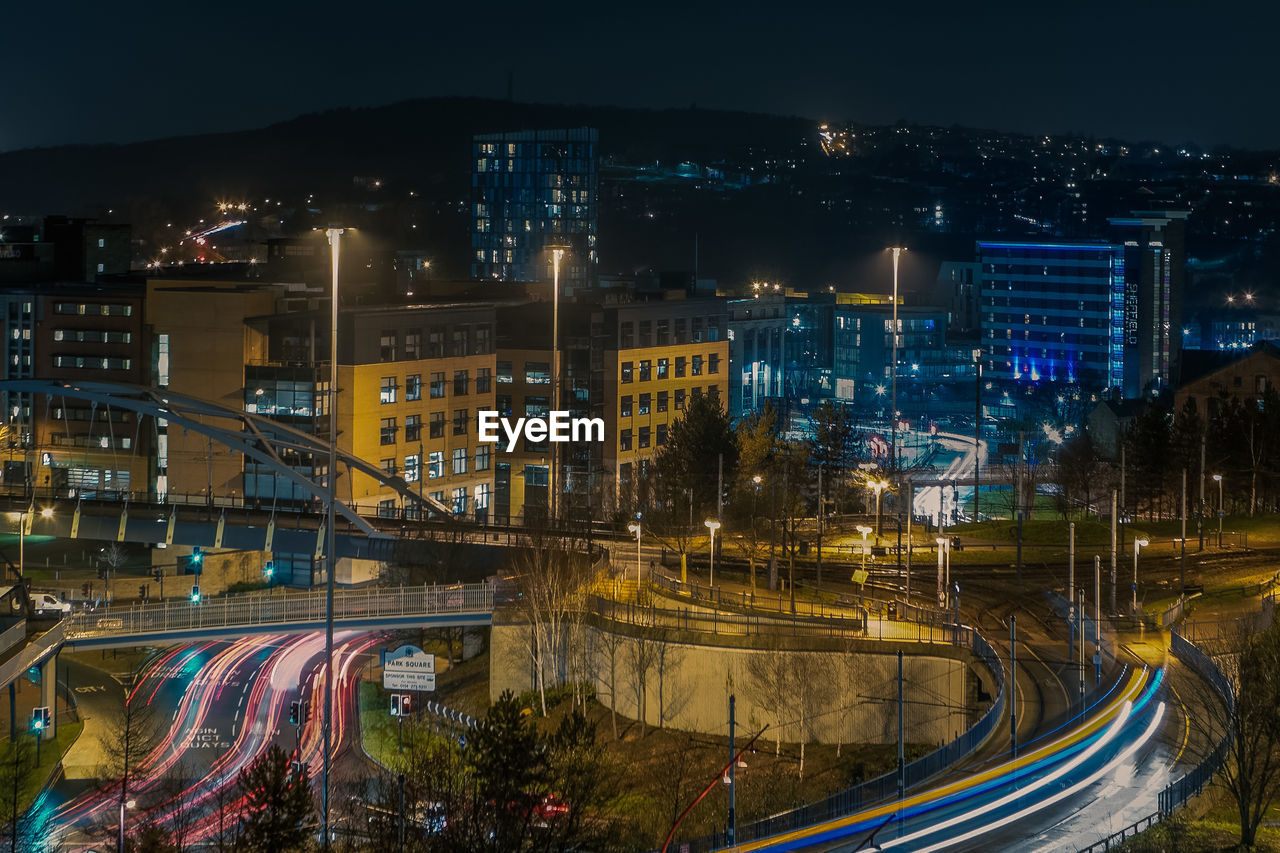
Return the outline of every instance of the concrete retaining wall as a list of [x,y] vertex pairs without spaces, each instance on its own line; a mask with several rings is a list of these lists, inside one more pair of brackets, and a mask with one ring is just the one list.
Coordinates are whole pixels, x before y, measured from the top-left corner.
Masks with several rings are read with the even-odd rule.
[[[727,732],[728,696],[736,693],[739,724],[753,730],[769,723],[768,741],[780,727],[783,741],[897,743],[897,649],[904,649],[904,712],[908,741],[919,743],[945,743],[972,723],[968,709],[979,682],[970,673],[971,654],[948,646],[811,639],[693,635],[670,629],[587,625],[581,626],[584,652],[578,661],[559,661],[547,678],[548,686],[566,678],[570,669],[594,684],[598,700],[633,720],[643,715],[648,724],[721,735]],[[494,624],[491,639],[490,693],[495,698],[506,689],[518,692],[534,689],[534,673],[529,652],[530,626],[519,621]]]

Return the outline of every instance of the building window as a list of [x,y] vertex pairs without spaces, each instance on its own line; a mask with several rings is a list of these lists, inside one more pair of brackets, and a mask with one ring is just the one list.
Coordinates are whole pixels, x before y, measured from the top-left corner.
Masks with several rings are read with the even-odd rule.
[[429,419],[429,438],[435,439],[444,437],[444,430],[445,420],[443,412],[431,412]]
[[477,512],[489,509],[491,490],[490,484],[485,483],[474,486],[474,496],[475,502],[474,507]]
[[428,468],[427,475],[429,479],[437,479],[444,476],[444,455],[442,451],[433,451],[428,454]]
[[397,419],[393,417],[381,419],[380,428],[380,445],[392,445],[396,443],[397,431]]
[[405,481],[410,483],[419,481],[421,477],[421,458],[419,454],[413,454],[405,456],[404,467],[404,477]]
[[380,360],[384,362],[396,361],[396,334],[394,330],[383,330],[380,334]]
[[620,324],[620,349],[629,349],[634,347],[634,325],[632,321],[627,321]]
[[650,447],[650,427],[644,426],[639,429],[638,446],[641,450]]
[[498,361],[496,364],[496,379],[499,384],[511,384],[513,381],[512,361]]
[[674,344],[681,345],[688,343],[687,328],[687,322],[686,318],[676,318],[675,323]]
[[624,395],[620,401],[620,417],[632,417],[633,411],[633,397],[630,395]]
[[454,488],[452,495],[452,509],[455,515],[460,515],[466,512],[467,490],[465,487]]
[[640,320],[638,326],[638,331],[637,346],[644,347],[650,346],[652,335],[652,322],[648,320]]
[[392,458],[384,458],[380,460],[380,468],[385,475],[394,476],[396,473],[396,460],[393,456]]
[[669,396],[667,391],[660,391],[657,395],[657,413],[663,413],[668,411]]
[[719,371],[719,353],[713,353],[709,355],[708,374],[717,374]]
[[415,442],[421,440],[421,415],[415,414],[405,416],[405,442]]
[[445,380],[443,372],[434,372],[431,374],[430,387],[430,399],[443,399],[445,396]]
[[675,378],[683,378],[686,373],[686,358],[682,356],[677,356],[675,364]]
[[455,475],[462,475],[467,473],[468,455],[467,448],[463,447],[461,448],[455,448],[452,453],[452,473]]
[[468,370],[456,370],[454,375],[453,386],[453,391],[454,395],[459,396],[468,395],[470,380]]
[[551,380],[550,373],[550,366],[548,362],[525,362],[525,380],[526,384],[534,384],[539,385],[550,384]]
[[105,263],[97,263],[97,272],[101,274],[105,272]]
[[466,435],[467,431],[468,409],[454,410],[453,423],[453,435]]
[[649,415],[651,406],[651,393],[643,393],[639,395],[638,415],[643,416]]
[[404,355],[406,359],[417,359],[421,357],[421,334],[420,330],[405,332],[404,345]]
[[421,378],[420,374],[411,374],[406,377],[405,398],[406,402],[414,402],[421,400]]
[[491,370],[488,368],[479,368],[477,374],[475,388],[477,394],[486,394],[490,392],[492,387],[492,381]]
[[429,329],[427,339],[427,346],[425,357],[432,358],[440,358],[444,356],[444,332],[442,328],[438,327],[433,327]]
[[670,335],[669,320],[660,318],[657,322],[657,346],[666,346],[670,344]]
[[469,354],[469,349],[470,331],[468,326],[461,326],[454,329],[452,335],[452,344],[451,355],[454,357],[462,357]]
[[668,429],[668,424],[659,424],[656,428],[656,437],[655,442],[656,446],[661,447],[665,445],[667,441]]
[[491,449],[489,445],[482,445],[476,449],[475,456],[475,469],[477,472],[490,470],[491,464]]
[[638,381],[644,382],[651,380],[651,364],[650,360],[641,360],[639,363],[639,374]]
[[693,386],[690,390],[691,395],[691,399],[694,401],[698,400],[702,395],[702,388],[699,386]]
[[719,402],[719,386],[714,384],[707,387],[707,396],[714,401]]
[[167,333],[158,335],[157,365],[158,383],[160,387],[167,387],[169,383],[170,359],[170,337]]
[[625,451],[630,451],[632,448],[632,430],[626,429],[621,431],[619,440],[620,444],[620,450]]
[[666,358],[659,358],[657,361],[657,369],[656,378],[659,380],[663,380],[668,378],[668,368],[669,360]]
[[698,376],[702,375],[703,359],[702,355],[695,355],[692,357],[691,372],[691,376]]
[[398,390],[398,386],[396,377],[383,377],[381,380],[380,395],[380,404],[391,404],[397,402]]
[[677,389],[674,394],[674,408],[678,411],[683,411],[685,408],[686,393],[684,389]]
[[396,503],[395,499],[379,500],[378,509],[378,516],[382,518],[396,518]]
[[633,374],[633,362],[629,361],[621,362],[621,383],[628,383],[632,382]]

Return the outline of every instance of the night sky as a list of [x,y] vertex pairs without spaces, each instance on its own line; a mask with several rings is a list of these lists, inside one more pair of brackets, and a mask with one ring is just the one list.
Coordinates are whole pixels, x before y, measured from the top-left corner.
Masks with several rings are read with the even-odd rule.
[[431,95],[506,96],[507,69],[514,71],[517,100],[623,106],[728,108],[874,123],[907,121],[1048,133],[1070,131],[1136,140],[1280,148],[1280,112],[1273,108],[1280,4],[1110,1],[1061,3],[855,2],[703,4],[662,0],[640,3],[527,2],[303,3],[284,0],[208,3],[67,2],[5,4],[5,84],[0,89],[0,150],[63,143],[122,141],[254,127],[329,107],[376,105]]

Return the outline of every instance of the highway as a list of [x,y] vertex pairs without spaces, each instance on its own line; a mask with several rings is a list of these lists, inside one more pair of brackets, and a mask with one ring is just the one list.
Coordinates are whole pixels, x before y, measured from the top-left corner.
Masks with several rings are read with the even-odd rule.
[[[1130,672],[1091,709],[1085,724],[1052,732],[1019,750],[1018,758],[1007,759],[965,777],[858,813],[803,829],[733,847],[737,851],[851,851],[859,849],[912,851],[1069,849],[1056,846],[1072,833],[1058,831],[1083,802],[1099,802],[1110,786],[1130,784],[1137,778],[1153,800],[1163,783],[1158,774],[1145,773],[1143,767],[1159,762],[1155,738],[1167,710],[1161,698],[1163,670],[1143,668]],[[1028,824],[1038,828],[1030,838],[1021,827]]]
[[[149,661],[132,695],[154,711],[159,735],[156,745],[143,762],[136,781],[130,784],[129,799],[135,803],[126,820],[130,825],[144,820],[187,824],[187,843],[213,838],[235,822],[241,806],[235,791],[237,774],[274,742],[307,764],[314,786],[320,784],[322,728],[318,705],[323,692],[323,634],[315,633],[298,636],[274,635],[248,637],[229,642],[208,642],[176,646]],[[38,805],[54,835],[67,850],[86,850],[96,847],[106,828],[118,826],[119,792],[64,782],[53,788]],[[354,721],[356,677],[363,655],[382,639],[378,634],[343,632],[335,636],[335,684],[334,755],[342,754]],[[288,721],[288,703],[300,695],[314,698],[311,712],[299,733]]]

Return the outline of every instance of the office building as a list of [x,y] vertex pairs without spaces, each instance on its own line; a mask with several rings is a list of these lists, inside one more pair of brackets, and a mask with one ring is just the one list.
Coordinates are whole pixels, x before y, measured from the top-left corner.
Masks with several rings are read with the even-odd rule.
[[1176,383],[1182,344],[1182,311],[1186,271],[1185,239],[1187,211],[1133,211],[1131,216],[1110,219],[1115,242],[1124,248],[1125,290],[1123,312],[1124,348],[1123,392],[1126,399],[1166,391]]
[[785,297],[781,294],[767,293],[749,298],[729,300],[726,305],[729,354],[729,413],[735,420],[762,408],[767,399],[781,397],[784,372],[783,343],[788,323]]
[[597,131],[587,128],[490,134],[475,136],[472,143],[471,268],[472,278],[496,281],[552,281],[552,246],[565,247],[560,276],[565,294],[595,284],[598,259],[598,172]]

